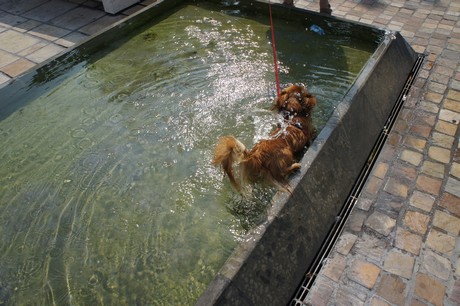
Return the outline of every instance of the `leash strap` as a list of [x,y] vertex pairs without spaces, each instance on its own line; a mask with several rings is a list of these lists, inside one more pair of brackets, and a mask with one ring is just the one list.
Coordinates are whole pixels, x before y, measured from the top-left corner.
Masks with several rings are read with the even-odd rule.
[[273,52],[274,64],[275,76],[276,84],[277,96],[281,95],[280,94],[280,88],[279,75],[278,68],[276,47],[274,30],[272,14],[271,4],[269,1],[269,13],[271,29],[272,46]]

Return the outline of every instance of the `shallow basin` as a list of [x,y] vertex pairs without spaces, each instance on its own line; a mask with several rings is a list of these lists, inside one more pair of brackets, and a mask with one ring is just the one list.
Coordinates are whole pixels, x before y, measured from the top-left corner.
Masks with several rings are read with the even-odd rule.
[[[249,146],[267,135],[280,119],[268,110],[275,93],[267,3],[248,1],[230,2],[176,1],[168,0],[157,3],[20,77],[0,89],[0,136],[2,141],[0,191],[2,245],[0,251],[0,302],[26,305],[33,301],[42,304],[191,304],[284,304],[289,301],[319,248],[366,160],[417,56],[399,34],[323,16],[304,10],[273,5],[281,83],[304,82],[319,99],[313,120],[320,133],[302,160],[302,172],[292,178],[293,194],[282,193],[257,185],[252,198],[244,199],[235,194],[219,170],[210,165],[212,148],[218,136],[234,134]],[[313,24],[322,27],[327,35],[318,35],[309,29]]]

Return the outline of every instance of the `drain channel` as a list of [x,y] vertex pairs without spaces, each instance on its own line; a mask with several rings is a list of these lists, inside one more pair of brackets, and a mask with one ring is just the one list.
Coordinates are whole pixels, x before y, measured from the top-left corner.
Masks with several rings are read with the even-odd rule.
[[378,137],[374,146],[350,193],[328,234],[313,262],[308,269],[303,280],[298,289],[293,299],[289,304],[291,306],[306,305],[305,300],[319,273],[324,265],[327,258],[334,247],[343,230],[345,224],[352,210],[355,205],[378,156],[381,151],[403,105],[410,90],[423,63],[425,55],[420,53],[416,61],[392,110],[381,132]]

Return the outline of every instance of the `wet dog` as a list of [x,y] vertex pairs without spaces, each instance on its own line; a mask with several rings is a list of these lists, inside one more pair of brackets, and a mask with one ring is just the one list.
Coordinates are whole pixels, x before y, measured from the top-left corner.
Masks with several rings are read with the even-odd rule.
[[[301,164],[297,162],[299,157],[310,144],[316,132],[312,123],[311,114],[316,104],[316,98],[302,86],[292,85],[282,90],[279,96],[275,99],[271,110],[276,110],[283,116],[283,122],[271,133],[269,137],[258,142],[250,151],[238,140],[232,136],[227,136],[220,138],[215,148],[212,162],[213,166],[221,166],[229,178],[232,185],[237,191],[242,192],[242,186],[251,183],[262,182],[275,186],[284,191],[291,191],[286,179],[294,172],[300,169]],[[237,179],[233,170],[235,164],[237,164],[239,175]]]

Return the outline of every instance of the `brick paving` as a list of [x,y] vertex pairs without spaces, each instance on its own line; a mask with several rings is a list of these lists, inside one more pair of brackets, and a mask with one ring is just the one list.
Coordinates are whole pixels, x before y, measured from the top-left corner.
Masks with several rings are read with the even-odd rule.
[[[416,51],[427,54],[426,60],[367,182],[341,236],[310,291],[306,302],[316,306],[327,305],[460,305],[460,147],[459,143],[460,97],[460,0],[331,0],[333,15],[350,20],[400,32]],[[81,0],[0,0],[0,84],[4,83],[112,24],[154,2],[153,0],[143,1],[116,15],[104,14],[101,2]],[[297,0],[295,6],[317,11],[319,7],[316,0]]]

